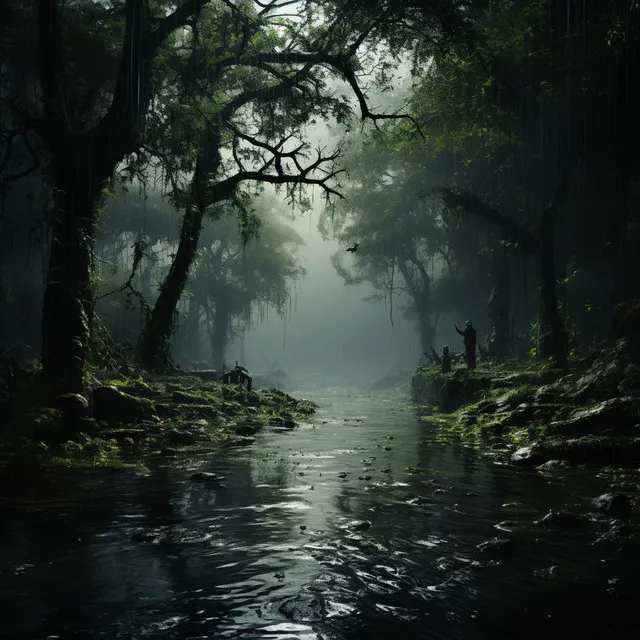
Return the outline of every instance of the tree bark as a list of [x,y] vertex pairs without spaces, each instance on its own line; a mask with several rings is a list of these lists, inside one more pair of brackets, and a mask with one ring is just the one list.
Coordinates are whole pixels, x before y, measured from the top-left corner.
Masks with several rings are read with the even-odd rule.
[[229,334],[230,316],[224,307],[224,301],[217,301],[216,305],[216,309],[211,336],[211,347],[213,362],[215,366],[219,366],[222,372],[225,364],[225,356],[229,338]]
[[493,259],[493,287],[488,301],[489,319],[489,325],[487,341],[490,355],[495,358],[500,359],[504,358],[509,354],[510,340],[510,281],[509,260],[506,252],[502,246],[494,248]]
[[184,213],[178,247],[169,271],[161,286],[159,294],[150,316],[140,334],[137,349],[141,363],[149,367],[161,369],[169,368],[173,365],[170,353],[170,338],[174,323],[174,315],[188,277],[189,272],[195,258],[202,227],[204,211],[204,198],[202,194],[205,180],[204,163],[199,159],[197,163],[192,184],[191,196]]
[[208,203],[207,192],[209,175],[215,175],[220,162],[221,128],[209,127],[202,137],[192,180],[190,193],[183,219],[178,246],[169,271],[161,286],[159,295],[149,318],[142,330],[138,342],[138,355],[141,363],[148,367],[160,369],[170,368],[173,364],[170,352],[170,338],[174,323],[174,315],[196,255],[202,228],[204,212]]
[[49,149],[54,204],[51,223],[51,245],[42,314],[42,353],[43,379],[53,393],[84,392],[85,374],[92,308],[90,281],[95,209],[103,187],[120,161],[140,145],[143,121],[151,99],[151,64],[161,43],[208,0],[194,0],[180,5],[175,11],[158,22],[155,30],[151,31],[147,1],[128,0],[126,4],[126,23],[121,62],[112,103],[100,122],[90,129],[72,117],[67,101],[58,0],[41,0],[38,4],[40,79],[44,116],[34,127]]
[[492,222],[504,231],[511,241],[527,254],[535,256],[538,264],[539,280],[539,313],[538,320],[540,327],[537,349],[539,357],[552,362],[562,369],[568,369],[568,338],[559,309],[556,287],[556,272],[554,250],[555,217],[566,199],[568,193],[570,172],[566,166],[558,178],[551,202],[544,208],[541,216],[537,237],[503,214],[467,192],[445,188],[439,189],[446,207],[461,208],[467,213],[476,215]]
[[82,392],[85,386],[85,365],[88,351],[92,303],[92,294],[90,285],[91,267],[91,252],[94,234],[94,209],[108,175],[102,167],[95,148],[84,135],[67,138],[67,144],[58,147],[52,158],[54,173],[53,206],[50,223],[51,244],[42,313],[42,349],[41,354],[44,382],[53,393]]
[[549,205],[543,212],[540,227],[540,248],[538,256],[540,287],[539,337],[537,348],[540,357],[553,363],[561,369],[568,369],[568,338],[559,307],[556,286],[556,270],[554,252],[554,209]]

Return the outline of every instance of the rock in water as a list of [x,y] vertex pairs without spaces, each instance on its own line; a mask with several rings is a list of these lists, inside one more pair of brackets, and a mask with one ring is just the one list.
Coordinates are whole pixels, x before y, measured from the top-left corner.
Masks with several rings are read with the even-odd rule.
[[195,444],[196,440],[196,436],[190,431],[186,430],[172,429],[168,435],[168,443],[174,445],[191,445]]
[[478,545],[477,544],[477,549],[482,552],[500,556],[510,555],[513,551],[514,544],[512,538],[505,538],[495,537]]
[[224,480],[224,476],[221,476],[214,472],[199,472],[192,475],[190,479],[194,482],[215,483]]
[[345,528],[351,531],[365,531],[371,528],[371,522],[367,520],[355,520],[345,524]]
[[539,520],[534,521],[534,526],[545,528],[576,529],[585,525],[587,521],[586,517],[579,514],[574,514],[566,512],[550,510],[544,517]]
[[599,496],[592,501],[592,505],[599,511],[613,517],[627,517],[631,515],[631,502],[628,496],[621,494],[606,493]]

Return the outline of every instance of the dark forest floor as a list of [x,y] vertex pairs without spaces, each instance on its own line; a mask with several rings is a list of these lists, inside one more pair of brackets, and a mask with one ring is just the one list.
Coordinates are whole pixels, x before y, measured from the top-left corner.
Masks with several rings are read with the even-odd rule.
[[22,380],[14,393],[5,397],[0,435],[0,446],[6,454],[18,454],[40,459],[44,463],[86,466],[104,466],[142,468],[145,456],[152,454],[172,456],[195,449],[237,446],[252,442],[255,433],[267,424],[275,428],[291,429],[314,413],[316,408],[312,402],[296,399],[275,388],[248,391],[245,387],[218,383],[212,372],[139,375],[131,378],[117,377],[96,381],[88,399],[75,394],[67,394],[50,401],[39,400],[35,373],[21,372]]
[[417,370],[412,383],[414,398],[427,420],[441,425],[442,437],[456,437],[483,450],[498,459],[548,470],[576,465],[584,465],[598,469],[603,467],[636,468],[640,465],[640,349],[636,343],[621,338],[614,348],[604,349],[572,364],[571,373],[560,372],[536,363],[520,363],[486,364],[473,371],[460,368],[446,375],[435,368],[421,368]]

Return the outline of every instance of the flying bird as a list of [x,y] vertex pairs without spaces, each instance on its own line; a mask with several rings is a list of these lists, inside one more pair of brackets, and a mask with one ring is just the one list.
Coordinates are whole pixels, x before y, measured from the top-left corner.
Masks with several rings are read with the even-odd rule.
[[349,247],[345,250],[348,252],[355,253],[357,250],[359,246],[359,242],[355,242],[352,247]]

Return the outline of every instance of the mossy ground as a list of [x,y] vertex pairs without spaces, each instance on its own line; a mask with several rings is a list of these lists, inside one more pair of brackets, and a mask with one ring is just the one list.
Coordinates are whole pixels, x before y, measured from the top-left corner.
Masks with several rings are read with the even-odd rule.
[[252,442],[254,434],[267,425],[292,429],[300,420],[309,420],[317,406],[308,400],[298,400],[277,389],[248,390],[236,385],[226,385],[183,374],[171,375],[148,375],[130,378],[108,378],[95,383],[96,388],[110,387],[115,393],[124,392],[130,405],[137,409],[135,416],[104,419],[90,417],[73,426],[66,424],[62,411],[48,407],[29,407],[16,411],[7,428],[3,430],[0,448],[9,455],[11,451],[37,458],[43,463],[70,466],[95,466],[121,468],[144,472],[146,459],[152,455],[175,455],[198,448],[217,448],[242,445]]
[[566,374],[535,363],[514,362],[484,365],[473,371],[460,368],[447,375],[434,368],[417,370],[413,381],[414,401],[423,419],[435,426],[437,438],[444,441],[456,438],[499,460],[517,459],[513,452],[531,450],[519,460],[535,464],[554,459],[597,467],[624,465],[637,465],[640,448],[640,429],[637,397],[629,396],[628,389],[637,383],[629,377],[637,373],[625,362],[626,346],[604,351],[586,364],[575,361],[571,374]]

